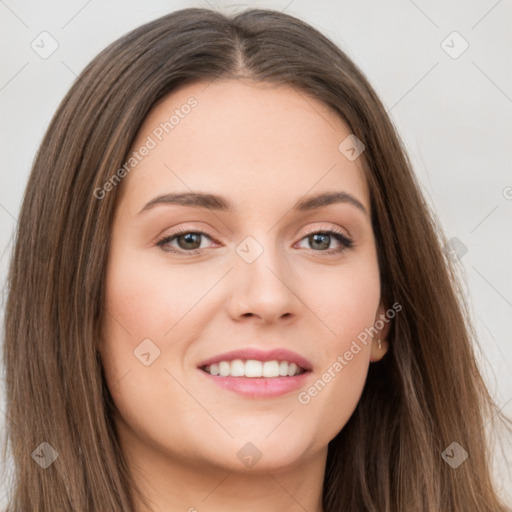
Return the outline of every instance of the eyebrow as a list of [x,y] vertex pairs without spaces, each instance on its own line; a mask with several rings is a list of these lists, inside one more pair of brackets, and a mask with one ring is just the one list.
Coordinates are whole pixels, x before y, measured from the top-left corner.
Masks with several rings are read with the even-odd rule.
[[[165,204],[171,204],[222,211],[234,211],[230,202],[221,196],[213,194],[203,193],[189,192],[187,193],[171,193],[158,196],[149,201],[141,210],[138,215],[158,205]],[[301,199],[294,205],[292,209],[298,211],[308,211],[334,204],[340,203],[351,204],[366,214],[367,210],[361,202],[349,193],[341,192],[327,192]]]

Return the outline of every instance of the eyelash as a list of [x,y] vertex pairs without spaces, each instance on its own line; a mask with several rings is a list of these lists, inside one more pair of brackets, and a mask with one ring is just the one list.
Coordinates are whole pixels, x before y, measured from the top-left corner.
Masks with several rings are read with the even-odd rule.
[[[206,233],[202,231],[195,231],[187,228],[183,228],[170,235],[167,235],[158,240],[155,245],[167,252],[175,253],[181,255],[193,255],[198,254],[204,249],[195,249],[187,251],[180,249],[164,249],[164,246],[181,235],[186,234],[193,234],[202,235],[214,241],[216,241]],[[339,249],[323,251],[321,250],[312,250],[313,252],[320,253],[325,253],[329,255],[339,254],[353,247],[353,240],[349,238],[341,231],[334,229],[330,229],[328,230],[320,230],[307,233],[300,241],[312,235],[317,234],[329,235],[336,239],[342,245]]]

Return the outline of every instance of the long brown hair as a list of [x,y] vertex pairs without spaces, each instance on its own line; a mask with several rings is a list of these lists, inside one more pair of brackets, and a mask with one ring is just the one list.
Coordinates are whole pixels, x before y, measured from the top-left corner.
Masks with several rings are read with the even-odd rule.
[[[121,183],[98,200],[96,193],[125,162],[141,124],[155,104],[178,87],[192,82],[236,78],[293,86],[299,94],[312,96],[333,109],[365,145],[363,163],[370,190],[373,227],[377,243],[383,298],[388,306],[398,301],[403,309],[392,322],[389,351],[381,361],[371,365],[362,397],[350,420],[329,445],[323,496],[324,512],[347,511],[395,512],[400,511],[507,511],[494,490],[490,471],[490,450],[484,426],[489,419],[501,415],[487,390],[475,360],[474,337],[454,273],[441,248],[444,241],[421,194],[399,138],[383,106],[363,74],[339,48],[311,26],[294,17],[271,10],[253,9],[231,16],[205,9],[189,8],[166,15],[132,31],[107,47],[84,69],[60,105],[42,141],[29,178],[19,218],[17,236],[9,274],[4,357],[7,399],[7,435],[14,463],[12,491],[8,512],[60,511],[133,511],[136,489],[117,439],[112,412],[114,407],[96,350],[104,296],[105,273],[112,219]],[[468,453],[468,459],[455,469],[440,454],[455,441]],[[47,442],[59,455],[46,469],[35,462],[37,456],[53,458]]]

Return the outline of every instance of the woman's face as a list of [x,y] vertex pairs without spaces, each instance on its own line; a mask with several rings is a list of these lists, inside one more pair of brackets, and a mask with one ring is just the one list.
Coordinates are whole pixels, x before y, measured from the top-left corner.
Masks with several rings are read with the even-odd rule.
[[[100,349],[108,386],[118,411],[116,421],[125,449],[147,461],[149,457],[190,467],[222,466],[233,471],[287,468],[301,460],[325,456],[328,442],[343,428],[359,402],[370,362],[383,356],[388,346],[383,336],[381,348],[366,334],[386,310],[380,301],[379,270],[370,217],[369,193],[360,164],[347,126],[320,102],[287,86],[273,86],[232,81],[187,85],[164,99],[147,117],[133,147],[131,169],[118,186],[122,188],[114,219],[106,283],[106,300]],[[322,194],[338,194],[337,200],[316,199]]]

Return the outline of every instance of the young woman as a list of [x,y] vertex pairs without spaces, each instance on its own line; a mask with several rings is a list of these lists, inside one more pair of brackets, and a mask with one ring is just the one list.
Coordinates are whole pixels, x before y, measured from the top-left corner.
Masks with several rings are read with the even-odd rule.
[[475,361],[470,324],[452,271],[441,250],[442,237],[434,224],[397,135],[383,107],[364,76],[340,49],[310,26],[294,17],[269,10],[249,10],[232,17],[204,9],[184,9],[148,23],[114,42],[88,65],[60,105],[38,152],[24,198],[9,279],[5,352],[8,437],[16,469],[8,512],[49,511],[373,511],[506,511],[493,487],[485,426],[500,414],[487,391]]

